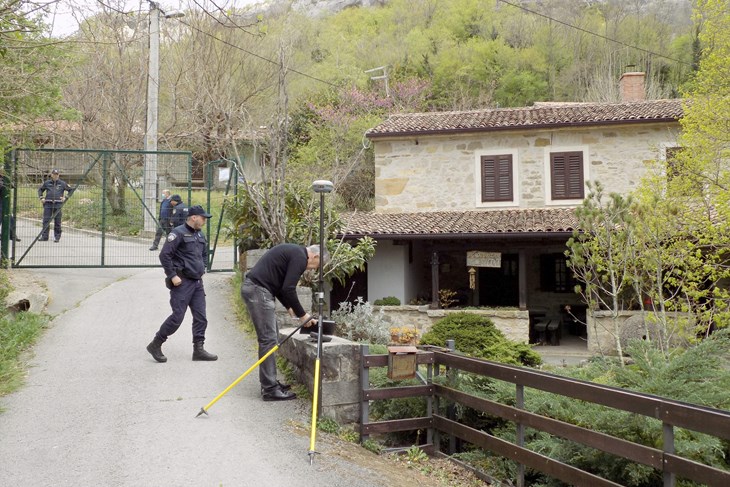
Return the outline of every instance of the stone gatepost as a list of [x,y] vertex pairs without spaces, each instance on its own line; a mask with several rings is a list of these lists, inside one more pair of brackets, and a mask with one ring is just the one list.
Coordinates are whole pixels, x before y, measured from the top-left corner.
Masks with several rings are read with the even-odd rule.
[[[320,358],[321,394],[321,416],[335,420],[340,424],[351,424],[359,421],[360,409],[360,373],[361,351],[360,345],[345,339],[333,336],[331,342],[322,344],[322,354]],[[278,353],[287,359],[294,368],[298,380],[306,386],[312,395],[314,390],[314,371],[318,344],[306,334],[295,334],[287,342],[283,343]],[[280,330],[279,341],[283,340],[294,328]]]

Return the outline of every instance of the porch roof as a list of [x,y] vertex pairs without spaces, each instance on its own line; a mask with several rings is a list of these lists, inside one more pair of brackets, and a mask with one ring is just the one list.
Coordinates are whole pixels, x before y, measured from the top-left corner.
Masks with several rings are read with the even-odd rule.
[[388,137],[473,132],[483,132],[501,130],[548,128],[571,126],[587,126],[638,123],[677,122],[683,115],[683,99],[664,99],[633,102],[613,103],[537,103],[531,107],[488,109],[461,111],[394,114],[382,123],[366,132],[367,137],[373,139]]
[[543,208],[529,209],[503,209],[398,213],[354,212],[341,215],[345,225],[341,233],[348,238],[367,236],[385,238],[455,238],[498,236],[514,236],[523,238],[529,236],[548,236],[554,234],[561,234],[566,237],[576,229],[578,224],[574,208]]

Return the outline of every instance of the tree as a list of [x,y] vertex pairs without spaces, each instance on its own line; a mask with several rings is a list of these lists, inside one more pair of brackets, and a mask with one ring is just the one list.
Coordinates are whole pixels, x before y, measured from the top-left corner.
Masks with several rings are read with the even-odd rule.
[[[612,327],[609,331],[614,338],[619,358],[623,355],[621,339],[621,323],[619,319],[619,313],[630,306],[632,286],[636,277],[634,265],[636,244],[633,217],[630,210],[632,202],[630,197],[625,198],[615,192],[605,197],[601,183],[589,184],[589,194],[577,210],[578,228],[568,242],[566,254],[569,267],[581,283],[575,288],[588,305],[589,314],[601,309],[610,311]],[[597,321],[593,320],[594,326],[598,326]]]
[[37,17],[38,9],[44,5],[21,0],[1,0],[0,5],[0,68],[3,74],[0,80],[0,144],[4,148],[13,143],[22,143],[24,133],[32,134],[37,123],[43,117],[49,118],[65,112],[60,102],[61,96],[60,88],[63,82],[61,68],[67,60],[68,52],[65,46],[50,42],[43,36],[43,24]]

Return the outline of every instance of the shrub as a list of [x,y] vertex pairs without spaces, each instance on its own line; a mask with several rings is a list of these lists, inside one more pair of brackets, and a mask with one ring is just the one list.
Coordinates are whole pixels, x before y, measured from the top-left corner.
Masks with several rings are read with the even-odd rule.
[[354,305],[350,302],[346,302],[340,303],[340,308],[331,314],[336,324],[335,332],[339,336],[356,342],[387,345],[390,340],[389,325],[386,321],[382,308],[375,313],[372,304],[364,301],[359,297]]
[[401,304],[400,300],[396,297],[392,296],[388,296],[380,299],[375,300],[373,303],[374,305],[383,306],[400,306]]
[[456,349],[460,352],[473,357],[487,359],[503,363],[532,366],[538,365],[542,362],[540,356],[525,343],[515,342],[507,339],[488,317],[469,313],[461,312],[451,314],[436,322],[428,333],[423,334],[420,340],[420,344],[442,346],[450,339],[454,339]]

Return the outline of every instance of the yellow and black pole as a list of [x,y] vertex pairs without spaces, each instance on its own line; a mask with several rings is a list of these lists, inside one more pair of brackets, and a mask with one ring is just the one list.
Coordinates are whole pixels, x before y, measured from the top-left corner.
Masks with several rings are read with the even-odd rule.
[[309,460],[311,466],[313,463],[314,456],[316,453],[315,448],[317,421],[320,391],[320,362],[322,350],[323,316],[324,289],[323,268],[323,256],[325,252],[324,225],[324,195],[333,191],[334,186],[332,182],[325,180],[315,180],[312,185],[313,192],[320,194],[320,211],[319,240],[320,250],[318,291],[317,295],[318,305],[318,320],[317,343],[313,391],[312,416],[310,436]]
[[200,410],[196,416],[196,418],[204,414],[208,416],[208,410],[220,399],[226,394],[242,380],[254,370],[270,356],[278,350],[282,344],[288,340],[307,323],[312,319],[310,319],[296,328],[283,340],[272,348],[255,363],[233,382],[212,400]]

